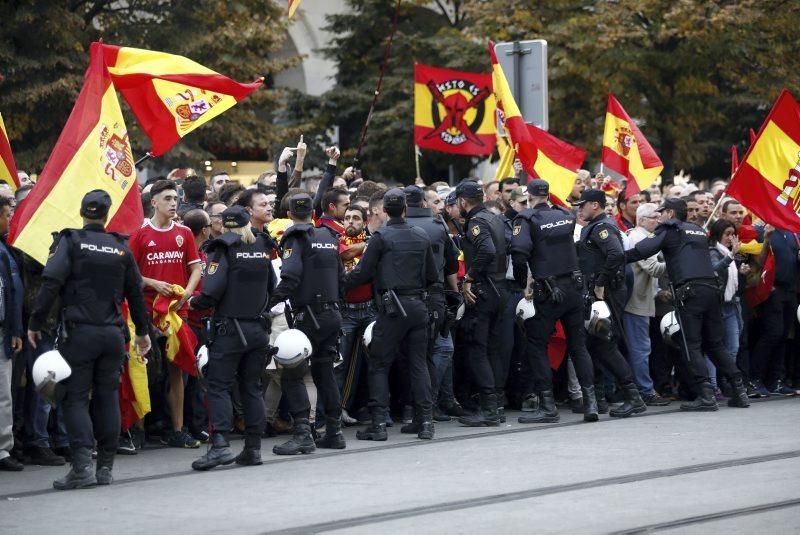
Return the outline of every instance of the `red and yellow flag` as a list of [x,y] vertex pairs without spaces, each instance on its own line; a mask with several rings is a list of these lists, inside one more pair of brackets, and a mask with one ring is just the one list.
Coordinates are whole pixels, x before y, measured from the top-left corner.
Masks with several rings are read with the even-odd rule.
[[107,230],[129,234],[141,226],[143,215],[135,169],[127,132],[114,86],[106,69],[100,44],[91,45],[90,61],[82,89],[64,128],[34,188],[24,202],[19,205],[11,222],[9,235],[10,243],[28,254],[43,265],[46,261],[53,234],[65,228],[82,228],[82,219],[79,213],[82,197],[93,189],[104,189],[113,201],[108,216]]
[[800,233],[800,106],[787,90],[783,90],[733,177],[727,189],[727,193],[735,198],[761,219],[776,227]]
[[185,291],[180,285],[172,284],[172,297],[168,298],[158,294],[153,302],[152,317],[154,325],[166,336],[166,357],[174,365],[193,376],[197,375],[195,352],[197,344],[197,339],[190,327],[176,312],[169,308],[174,304],[184,295]]
[[657,179],[664,167],[661,161],[636,124],[627,114],[613,94],[609,94],[603,139],[602,162],[605,167],[623,176],[628,179],[627,192],[631,194],[644,190],[651,186]]
[[492,90],[492,74],[463,72],[417,64],[415,68],[414,110],[414,134],[415,144],[420,148],[465,155],[488,155],[494,152],[496,140],[495,99]]
[[127,102],[152,144],[151,155],[156,156],[163,155],[185,135],[229,109],[263,85],[262,80],[247,84],[238,83],[185,57],[154,51],[108,45],[102,45],[108,70],[115,85]]
[[124,432],[130,429],[134,423],[140,420],[151,411],[151,403],[149,393],[147,370],[144,356],[140,354],[134,342],[135,336],[135,327],[130,317],[127,301],[122,304],[122,312],[130,334],[131,341],[128,345],[127,350],[129,357],[125,363],[120,381],[119,396],[122,425],[122,431]]
[[292,18],[295,12],[298,8],[301,2],[301,0],[288,0],[288,18]]
[[508,141],[507,137],[498,135],[497,138],[497,146],[500,158],[495,175],[495,180],[502,180],[502,179],[515,176],[515,171],[513,166],[516,155],[513,148]]
[[17,170],[11,149],[10,144],[5,125],[3,121],[2,114],[0,114],[0,179],[6,182],[14,192],[20,185]]

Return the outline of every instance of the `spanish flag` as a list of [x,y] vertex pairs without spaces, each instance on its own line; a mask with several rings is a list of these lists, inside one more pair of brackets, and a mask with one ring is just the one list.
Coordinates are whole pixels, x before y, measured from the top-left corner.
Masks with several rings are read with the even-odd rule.
[[298,8],[301,2],[301,0],[288,0],[288,18],[291,19]]
[[125,363],[120,381],[119,398],[122,421],[122,431],[124,432],[130,429],[134,423],[142,419],[151,410],[146,363],[144,356],[140,354],[134,342],[135,336],[135,327],[130,317],[127,302],[123,302],[122,311],[131,340],[127,348],[128,358]]
[[495,180],[502,180],[502,179],[515,176],[515,171],[513,165],[516,155],[514,150],[507,138],[508,137],[497,135],[497,146],[500,157],[499,163],[495,175]]
[[11,150],[10,144],[6,129],[3,121],[2,114],[0,114],[0,179],[6,182],[14,192],[20,186],[15,163]]
[[494,152],[496,139],[495,99],[492,90],[492,75],[459,71],[417,64],[414,69],[415,77],[414,102],[414,134],[415,144],[420,148],[464,155],[489,155]]
[[151,140],[152,146],[150,153],[154,156],[163,155],[185,135],[229,109],[262,86],[263,80],[247,84],[241,84],[182,56],[140,49],[107,45],[102,45],[108,70],[115,85],[130,106],[143,130]]
[[136,174],[127,131],[113,84],[104,64],[102,50],[99,44],[93,43],[90,50],[90,64],[85,76],[83,87],[64,128],[35,186],[25,201],[17,209],[10,225],[9,238],[11,244],[25,252],[42,264],[46,263],[53,233],[66,228],[81,228],[80,204],[84,194],[95,189],[102,189],[109,193],[112,203],[108,218],[107,230],[129,234],[141,226],[143,215]]
[[800,107],[788,90],[783,90],[733,177],[727,189],[727,193],[737,199],[759,218],[776,227],[794,232],[800,232]]
[[197,344],[197,339],[190,326],[174,311],[169,308],[184,295],[185,291],[180,285],[172,284],[173,296],[168,298],[158,294],[153,302],[152,317],[154,325],[166,336],[166,357],[174,365],[193,376],[197,375],[195,352]]
[[661,161],[636,124],[627,114],[613,94],[609,94],[605,123],[602,154],[602,162],[605,167],[623,176],[628,179],[627,192],[631,194],[644,190],[651,186],[662,172],[664,167]]

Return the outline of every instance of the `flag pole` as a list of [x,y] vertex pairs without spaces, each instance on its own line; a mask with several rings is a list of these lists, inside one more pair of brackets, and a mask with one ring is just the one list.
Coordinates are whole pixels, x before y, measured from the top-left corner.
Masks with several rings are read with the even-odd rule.
[[706,231],[711,220],[714,216],[721,205],[725,197],[726,190],[723,190],[720,195],[719,199],[716,204],[714,208],[703,226],[704,231],[705,229]]
[[148,152],[140,158],[133,163],[135,167],[153,157],[152,152]]
[[419,146],[415,144],[414,147],[415,159],[416,173],[416,177],[418,180],[422,180],[420,169],[420,151]]

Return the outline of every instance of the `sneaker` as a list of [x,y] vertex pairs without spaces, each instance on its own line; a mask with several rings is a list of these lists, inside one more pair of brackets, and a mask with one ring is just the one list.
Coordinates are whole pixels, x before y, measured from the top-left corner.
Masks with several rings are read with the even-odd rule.
[[137,427],[132,427],[129,432],[134,446],[137,450],[142,450],[145,448],[146,440],[146,434],[144,429],[140,429]]
[[20,471],[24,470],[24,465],[11,456],[0,459],[0,470],[5,471]]
[[760,379],[756,379],[752,381],[754,390],[757,395],[754,397],[764,398],[769,397],[770,393],[766,387]]
[[348,427],[357,425],[359,422],[355,418],[351,417],[347,411],[343,409],[342,411],[341,418],[342,425]]
[[776,383],[774,387],[769,389],[769,394],[777,396],[792,396],[796,395],[795,390],[786,386],[783,382],[779,380]]
[[192,437],[189,433],[184,430],[179,431],[174,431],[168,434],[164,433],[161,438],[161,444],[175,448],[181,448],[194,449],[199,448],[201,444],[200,441]]
[[655,392],[651,394],[646,394],[641,397],[647,406],[666,406],[670,404],[671,400],[663,397]]
[[126,432],[120,436],[117,450],[117,454],[124,455],[136,455],[137,453],[132,437],[130,432]]
[[757,398],[761,396],[757,393],[757,392],[752,381],[748,381],[746,385],[746,391],[748,398]]
[[27,454],[26,464],[32,464],[42,466],[62,466],[66,464],[66,460],[62,457],[57,455],[48,447],[32,447],[28,449]]

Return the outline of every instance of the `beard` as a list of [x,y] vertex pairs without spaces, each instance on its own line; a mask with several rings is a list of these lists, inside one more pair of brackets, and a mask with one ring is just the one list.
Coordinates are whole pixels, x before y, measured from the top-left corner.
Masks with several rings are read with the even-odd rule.
[[357,230],[354,226],[347,226],[345,230],[346,235],[349,237],[357,237],[362,232],[361,230]]

